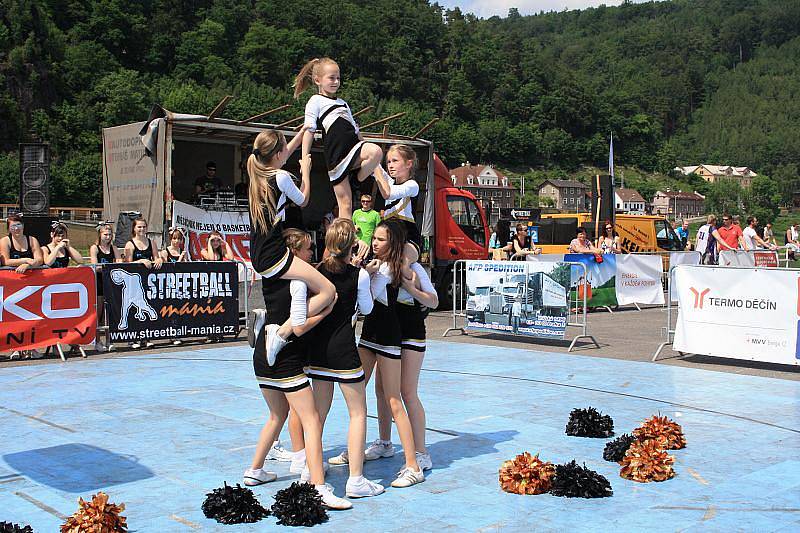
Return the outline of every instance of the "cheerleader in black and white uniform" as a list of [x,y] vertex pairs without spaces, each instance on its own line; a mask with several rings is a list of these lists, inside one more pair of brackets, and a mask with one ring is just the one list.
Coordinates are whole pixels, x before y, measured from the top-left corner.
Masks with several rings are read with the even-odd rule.
[[[307,316],[313,317],[334,303],[335,288],[326,278],[304,261],[294,261],[282,235],[287,208],[292,203],[298,207],[307,205],[310,194],[310,157],[301,158],[302,183],[300,190],[295,184],[292,175],[281,169],[290,155],[301,142],[304,129],[287,144],[281,131],[267,130],[258,134],[254,142],[253,152],[247,162],[247,170],[250,177],[249,198],[251,222],[250,250],[253,267],[265,279],[292,279],[304,282],[312,295],[308,300]],[[282,321],[278,322],[272,316],[256,313],[250,323],[253,329],[247,335],[252,347],[261,329],[265,329],[266,356],[268,365],[273,364],[278,353],[286,344],[291,331],[291,323]],[[266,320],[271,322],[264,328]]]
[[358,246],[354,223],[348,219],[338,218],[331,223],[327,231],[325,240],[327,255],[319,267],[319,271],[336,286],[338,298],[331,312],[305,339],[309,346],[306,373],[314,380],[313,385],[316,406],[324,425],[333,398],[333,383],[338,383],[347,405],[350,421],[348,436],[348,450],[337,458],[332,458],[330,464],[346,464],[348,456],[354,458],[349,463],[350,474],[346,486],[346,496],[353,498],[375,496],[384,492],[384,487],[363,477],[364,444],[366,433],[366,397],[364,373],[356,344],[354,327],[357,311],[367,315],[373,310],[373,300],[370,287],[370,277],[366,270],[352,265],[353,248]]
[[321,131],[328,173],[338,204],[340,217],[352,218],[352,192],[349,180],[350,171],[356,171],[356,179],[361,182],[371,175],[383,156],[381,148],[376,144],[364,142],[349,106],[343,99],[335,97],[340,85],[340,71],[336,62],[328,57],[309,61],[301,70],[294,81],[294,95],[297,99],[312,83],[318,87],[318,94],[313,95],[306,104],[304,125],[307,129],[303,137],[302,157],[310,156],[315,131]]
[[[367,380],[377,365],[376,379],[380,379],[383,392],[391,411],[391,417],[395,420],[405,456],[405,465],[392,483],[392,487],[407,487],[424,481],[424,474],[417,462],[413,430],[401,397],[401,355],[402,333],[396,310],[406,236],[403,226],[394,221],[383,221],[377,226],[373,236],[373,250],[375,258],[366,267],[372,276],[371,289],[375,301],[372,313],[365,318],[359,343],[359,352]],[[394,451],[389,442],[389,447],[382,450],[382,456],[392,456]]]
[[[409,417],[413,431],[417,462],[423,471],[432,469],[432,461],[426,447],[425,431],[426,425],[426,414],[418,394],[419,376],[426,349],[426,338],[425,313],[423,306],[435,309],[438,305],[438,295],[424,267],[416,262],[411,265],[412,274],[410,279],[404,278],[397,298],[396,313],[401,332],[401,396]],[[391,441],[391,429],[392,413],[384,395],[380,380],[376,382],[376,395],[379,426],[379,439],[369,447],[366,453],[367,458],[376,459],[386,456],[385,449],[394,450]]]

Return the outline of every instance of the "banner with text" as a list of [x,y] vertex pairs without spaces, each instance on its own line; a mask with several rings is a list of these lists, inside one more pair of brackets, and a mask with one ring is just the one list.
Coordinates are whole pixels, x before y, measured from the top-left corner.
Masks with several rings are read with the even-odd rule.
[[663,304],[665,299],[661,280],[663,264],[662,258],[656,255],[621,254],[616,256],[616,292],[617,302],[621,305],[636,303],[645,304]]
[[224,261],[214,262],[166,263],[158,270],[150,270],[138,263],[104,265],[102,274],[110,337],[113,342],[125,341],[134,342],[147,340],[234,335],[238,330],[238,275],[236,263]]
[[19,275],[13,270],[0,270],[0,351],[23,350],[52,346],[58,343],[85,345],[95,341],[97,316],[96,309],[96,278],[94,270],[88,267],[50,269],[33,269]]
[[797,341],[800,328],[800,273],[796,271],[765,269],[727,269],[723,267],[703,267],[681,266],[674,270],[675,291],[679,301],[679,309],[674,340],[674,350],[683,352],[721,357],[795,365],[800,364],[800,346]]
[[172,226],[180,226],[186,228],[190,255],[193,260],[201,260],[200,251],[206,248],[211,231],[219,231],[231,247],[235,257],[250,266],[250,256],[249,252],[250,242],[250,221],[248,212],[207,211],[175,200],[173,206]]
[[743,250],[722,250],[719,255],[719,266],[765,267],[774,268],[778,268],[778,255],[776,251],[766,250],[751,250],[747,251]]
[[506,333],[534,337],[563,339],[568,319],[567,295],[570,283],[570,266],[554,262],[478,261],[466,261],[466,279],[468,294],[466,305],[467,329]]

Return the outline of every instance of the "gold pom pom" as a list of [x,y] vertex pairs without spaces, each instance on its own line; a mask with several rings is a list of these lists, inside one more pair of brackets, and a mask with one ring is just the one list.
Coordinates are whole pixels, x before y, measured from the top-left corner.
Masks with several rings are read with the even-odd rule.
[[100,492],[93,496],[91,502],[86,502],[79,497],[79,509],[61,525],[61,533],[125,533],[127,529],[126,518],[120,514],[125,508],[125,504],[118,504],[108,503],[108,494]]
[[644,441],[636,441],[632,443],[621,462],[622,467],[620,473],[621,477],[639,482],[662,481],[672,478],[675,474],[673,467],[674,457],[670,456],[660,445],[659,441],[651,439]]
[[555,470],[553,463],[541,461],[537,454],[533,457],[527,451],[511,460],[502,463],[499,473],[499,479],[502,490],[511,493],[526,495],[542,494],[549,491]]
[[653,440],[658,441],[661,447],[669,450],[682,449],[686,447],[686,440],[680,425],[665,416],[655,415],[648,419],[638,428],[633,431],[633,435],[640,441]]

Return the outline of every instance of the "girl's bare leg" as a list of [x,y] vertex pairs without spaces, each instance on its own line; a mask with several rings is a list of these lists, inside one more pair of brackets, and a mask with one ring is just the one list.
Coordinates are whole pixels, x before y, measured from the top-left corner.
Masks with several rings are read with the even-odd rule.
[[350,477],[358,477],[362,475],[365,448],[366,430],[366,402],[365,381],[355,383],[340,383],[340,387],[348,409],[350,419],[348,433],[348,452]]
[[342,218],[352,218],[352,190],[348,179],[346,178],[333,185],[333,188],[339,210],[339,216]]
[[314,397],[310,387],[306,387],[298,391],[286,393],[286,399],[291,407],[297,414],[303,428],[306,453],[306,463],[310,473],[310,481],[315,485],[324,485],[324,473],[322,463],[322,448],[320,420],[314,404]]
[[303,428],[299,418],[295,412],[290,409],[289,416],[288,426],[292,450],[294,452],[298,452],[304,450],[305,446],[305,442],[303,432]]
[[383,151],[378,145],[371,143],[365,143],[361,149],[361,162],[357,178],[360,183],[372,174],[377,166],[381,161],[383,157]]
[[384,393],[383,389],[380,366],[378,367],[376,373],[375,390],[379,432],[379,438],[383,441],[390,442],[391,440],[392,412]]
[[426,414],[418,394],[419,375],[424,357],[424,352],[402,349],[401,368],[401,396],[409,417],[413,432],[416,451],[422,453],[427,453],[425,440],[426,422]]
[[251,466],[254,469],[259,469],[263,467],[266,456],[269,450],[277,438],[288,414],[289,407],[285,395],[278,391],[265,388],[260,389],[269,409],[269,417],[262,429],[259,437]]
[[420,470],[416,460],[413,431],[407,414],[401,398],[401,360],[385,357],[378,357],[378,364],[384,393],[390,407],[393,416],[404,452],[406,467],[416,471]]

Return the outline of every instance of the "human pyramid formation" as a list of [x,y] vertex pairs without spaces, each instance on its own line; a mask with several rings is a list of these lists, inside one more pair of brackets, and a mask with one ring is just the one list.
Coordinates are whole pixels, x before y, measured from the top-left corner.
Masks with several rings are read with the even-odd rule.
[[[384,487],[363,477],[363,461],[392,456],[391,421],[395,420],[406,462],[391,486],[401,488],[422,482],[432,463],[425,446],[425,411],[417,395],[418,378],[425,350],[425,308],[438,306],[437,294],[424,268],[418,262],[421,238],[413,217],[411,200],[420,191],[414,176],[417,155],[408,146],[397,144],[388,149],[384,171],[382,148],[363,141],[348,104],[336,95],[341,83],[337,62],[325,57],[307,62],[295,79],[295,98],[313,85],[319,90],[306,102],[305,120],[299,134],[287,143],[281,131],[269,130],[259,133],[247,162],[251,224],[251,258],[254,269],[262,275],[265,309],[253,311],[247,338],[254,349],[254,371],[271,415],[262,429],[251,467],[244,472],[244,485],[255,486],[275,480],[277,475],[263,468],[267,456],[291,461],[290,472],[301,474],[301,481],[310,482],[327,509],[351,509],[351,501],[336,496],[325,480],[322,452],[322,429],[332,402],[333,383],[339,383],[350,416],[347,451],[328,460],[329,465],[349,465],[346,496],[353,499],[383,494]],[[313,252],[311,237],[304,231],[299,214],[310,198],[311,149],[315,131],[321,132],[329,178],[337,201],[339,216],[326,229],[324,258],[316,269],[309,264]],[[353,190],[372,175],[386,204],[381,221],[352,223]],[[366,385],[375,369],[380,438],[366,449]],[[302,142],[300,186],[282,167]],[[288,416],[293,453],[274,446]],[[358,345],[354,328],[358,312],[366,316]]]

